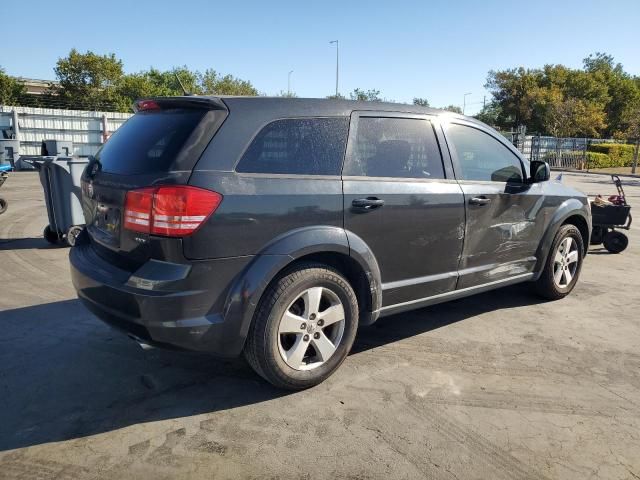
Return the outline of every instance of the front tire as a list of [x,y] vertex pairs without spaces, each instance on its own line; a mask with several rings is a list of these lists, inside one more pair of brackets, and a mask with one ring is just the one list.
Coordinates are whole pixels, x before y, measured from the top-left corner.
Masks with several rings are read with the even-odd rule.
[[578,228],[568,223],[560,228],[555,237],[543,271],[540,277],[535,283],[536,292],[546,299],[555,300],[563,298],[572,291],[579,277],[584,255],[584,245],[582,236]]
[[356,296],[349,282],[337,271],[325,265],[313,263],[300,265],[286,272],[268,287],[261,300],[252,323],[244,350],[245,358],[256,372],[276,387],[292,390],[300,390],[317,385],[334,373],[348,355],[356,335],[359,311]]

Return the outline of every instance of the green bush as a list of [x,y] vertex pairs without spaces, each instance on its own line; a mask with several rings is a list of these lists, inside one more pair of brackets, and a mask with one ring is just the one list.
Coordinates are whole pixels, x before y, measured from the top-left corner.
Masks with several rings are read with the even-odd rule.
[[587,166],[589,169],[596,168],[606,168],[622,166],[619,161],[615,161],[608,155],[603,153],[593,152],[588,151],[587,154]]
[[593,144],[588,146],[588,151],[607,155],[614,164],[613,167],[632,166],[633,160],[634,146],[629,144],[602,143],[604,144]]

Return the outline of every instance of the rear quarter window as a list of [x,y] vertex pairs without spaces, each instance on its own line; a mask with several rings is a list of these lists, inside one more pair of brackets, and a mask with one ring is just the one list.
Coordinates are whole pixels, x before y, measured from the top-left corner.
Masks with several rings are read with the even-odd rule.
[[236,171],[246,173],[319,175],[340,175],[348,133],[348,117],[340,118],[301,118],[276,120],[265,126],[256,136],[237,165]]
[[205,110],[187,109],[173,109],[169,110],[137,113],[118,129],[112,135],[95,156],[101,166],[101,170],[108,173],[125,174],[143,174],[169,170],[173,162],[189,137],[205,114]]

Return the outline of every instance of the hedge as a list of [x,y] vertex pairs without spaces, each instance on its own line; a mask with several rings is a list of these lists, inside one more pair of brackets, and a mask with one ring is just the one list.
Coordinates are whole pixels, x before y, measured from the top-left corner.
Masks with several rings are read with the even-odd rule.
[[614,167],[631,166],[633,162],[634,145],[626,144],[605,143],[603,144],[593,144],[588,146],[588,151],[607,155],[610,159]]
[[613,160],[609,155],[602,153],[587,151],[587,166],[589,169],[596,168],[607,168],[625,166],[618,160]]

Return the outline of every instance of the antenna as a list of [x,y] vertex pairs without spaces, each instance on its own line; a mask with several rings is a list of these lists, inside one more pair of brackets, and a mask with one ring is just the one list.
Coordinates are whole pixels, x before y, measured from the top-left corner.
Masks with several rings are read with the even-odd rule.
[[177,70],[174,74],[180,86],[183,91],[183,94],[186,96],[190,96],[193,94],[187,91],[187,90],[180,79]]

